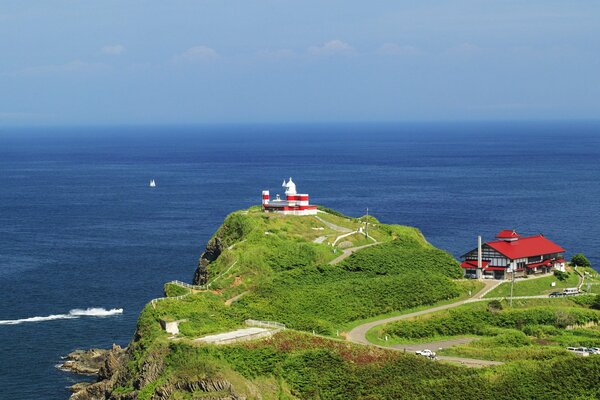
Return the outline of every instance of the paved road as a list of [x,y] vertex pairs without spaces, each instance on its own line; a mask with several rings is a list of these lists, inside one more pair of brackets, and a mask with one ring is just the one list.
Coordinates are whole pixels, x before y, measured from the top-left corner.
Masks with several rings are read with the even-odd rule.
[[456,307],[476,300],[480,300],[482,296],[502,282],[503,281],[487,280],[486,279],[484,288],[477,293],[473,298],[459,301],[452,303],[439,306],[420,311],[382,319],[366,323],[358,326],[351,330],[348,335],[348,340],[358,343],[367,344],[371,344],[365,337],[368,330],[376,326],[396,321],[413,318],[419,316],[429,314],[434,312]]
[[[367,331],[374,327],[391,322],[408,319],[459,306],[471,302],[476,301],[491,300],[480,298],[503,281],[487,280],[484,281],[485,286],[472,298],[415,312],[393,317],[385,318],[357,326],[349,332],[347,339],[353,342],[368,345],[372,345],[366,338]],[[455,357],[439,356],[438,359],[447,361],[460,363],[466,366],[477,367],[502,364],[501,362]],[[455,345],[466,343],[466,340],[474,341],[474,338],[465,338],[427,343],[422,343],[414,346],[414,351],[427,348],[432,349],[436,349],[440,347],[449,347]],[[390,348],[398,350],[409,349],[409,345],[393,345],[391,346],[377,346],[379,347]]]

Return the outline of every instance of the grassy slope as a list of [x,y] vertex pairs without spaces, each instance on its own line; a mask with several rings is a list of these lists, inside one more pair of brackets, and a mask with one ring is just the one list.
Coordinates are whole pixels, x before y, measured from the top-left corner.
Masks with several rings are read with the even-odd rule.
[[[513,296],[530,296],[547,294],[567,288],[577,287],[579,280],[578,275],[573,272],[571,272],[565,281],[560,281],[554,276],[550,276],[539,278],[516,280],[514,284],[513,292]],[[486,295],[485,298],[506,297],[510,296],[510,282],[504,282]],[[556,286],[552,288],[551,283],[556,281]]]
[[[542,362],[524,362],[479,370],[432,362],[421,357],[333,340],[287,330],[270,339],[223,346],[200,346],[184,341],[170,343],[164,357],[166,364],[165,372],[139,395],[140,400],[148,399],[153,391],[175,383],[225,379],[233,384],[237,395],[253,399],[381,399],[516,399],[595,398],[600,392],[600,380],[594,378],[600,368],[600,357],[591,357],[587,360],[567,355],[559,359]],[[203,392],[188,393],[176,390],[173,394],[173,398],[202,398]],[[228,395],[230,391],[224,390],[218,394]]]
[[568,346],[600,347],[600,331],[597,326],[585,328],[567,329],[570,325],[600,322],[600,311],[589,309],[590,297],[577,298],[535,299],[515,300],[513,309],[509,309],[505,301],[502,310],[489,310],[487,302],[470,303],[451,310],[445,310],[422,317],[388,324],[380,328],[380,335],[389,335],[392,343],[413,343],[433,341],[462,336],[476,336],[482,339],[472,343],[443,350],[440,354],[502,361],[563,359],[573,356],[564,349]]
[[[326,243],[339,234],[323,226],[317,219],[264,215],[256,209],[231,214],[216,234],[228,248],[209,268],[213,291],[192,294],[181,300],[166,300],[145,308],[138,321],[137,335],[130,347],[133,355],[128,367],[128,381],[117,390],[124,393],[139,389],[139,399],[149,399],[156,390],[176,383],[223,379],[233,384],[237,394],[250,398],[278,399],[305,398],[337,399],[442,398],[470,399],[481,398],[562,398],[577,396],[594,396],[600,393],[597,380],[588,380],[600,371],[599,360],[584,360],[562,355],[561,364],[535,362],[525,365],[509,365],[479,371],[432,362],[413,356],[366,347],[296,332],[279,333],[274,339],[226,346],[210,346],[195,344],[186,339],[236,328],[247,318],[267,318],[284,322],[293,328],[332,335],[355,324],[357,319],[369,319],[380,314],[395,313],[464,296],[467,288],[463,282],[450,279],[460,275],[460,269],[452,257],[428,244],[418,230],[409,227],[389,226],[372,221],[371,233],[384,243],[360,251],[334,267],[326,263],[337,255],[329,245],[311,243],[318,236],[328,236]],[[180,327],[183,338],[180,342],[169,341],[157,322],[161,319],[188,319]],[[551,380],[557,370],[578,370],[559,385],[538,384]],[[329,222],[354,228],[359,227],[359,221],[334,215],[324,215]],[[166,367],[149,381],[143,380],[151,364],[159,362]],[[175,390],[173,398],[202,398],[204,394]],[[249,292],[231,306],[225,306],[225,300],[244,292]],[[184,292],[169,286],[168,294],[176,295]]]
[[[455,260],[448,254],[430,245],[416,228],[381,224],[370,218],[370,233],[380,244],[357,252],[340,264],[332,266],[327,263],[340,254],[340,249],[329,246],[340,233],[333,230],[314,217],[296,217],[262,213],[258,207],[231,214],[215,235],[223,242],[226,248],[218,259],[209,265],[209,278],[211,293],[196,293],[182,300],[157,303],[156,313],[163,318],[189,319],[180,325],[183,335],[194,337],[240,324],[246,318],[276,320],[296,329],[334,335],[353,321],[455,298],[464,292],[463,286],[449,279],[460,277],[460,270]],[[331,223],[355,230],[364,225],[360,220],[322,213],[318,216]],[[246,294],[228,308],[222,304],[211,306],[212,314],[199,316],[196,310],[204,300],[212,304],[223,302],[241,293]],[[362,235],[351,235],[341,241],[351,241],[355,247],[366,243]],[[322,244],[313,243],[314,238],[328,236]]]

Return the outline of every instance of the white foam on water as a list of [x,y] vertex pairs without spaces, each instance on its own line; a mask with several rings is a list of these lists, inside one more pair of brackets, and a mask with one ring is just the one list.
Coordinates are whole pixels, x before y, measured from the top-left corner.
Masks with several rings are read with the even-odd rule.
[[12,320],[0,320],[0,325],[15,325],[23,323],[36,322],[42,322],[63,319],[74,319],[82,317],[105,317],[122,314],[124,309],[120,308],[115,308],[108,310],[101,308],[89,308],[85,309],[73,309],[67,314],[55,314],[47,316],[37,316],[28,318]]

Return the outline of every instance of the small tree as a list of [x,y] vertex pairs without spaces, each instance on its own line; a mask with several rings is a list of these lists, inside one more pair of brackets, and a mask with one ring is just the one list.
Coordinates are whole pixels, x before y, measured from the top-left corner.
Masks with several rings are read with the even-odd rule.
[[557,270],[554,271],[554,276],[560,281],[565,281],[569,276],[569,274],[568,273]]
[[590,307],[597,310],[600,310],[600,295],[596,295],[592,303],[591,303]]
[[578,253],[573,256],[571,260],[571,263],[576,266],[588,267],[592,266],[591,265],[589,261],[586,257],[586,256],[581,253]]
[[494,313],[494,314],[499,312],[502,311],[503,307],[502,303],[498,300],[493,300],[489,302],[487,307],[489,312]]

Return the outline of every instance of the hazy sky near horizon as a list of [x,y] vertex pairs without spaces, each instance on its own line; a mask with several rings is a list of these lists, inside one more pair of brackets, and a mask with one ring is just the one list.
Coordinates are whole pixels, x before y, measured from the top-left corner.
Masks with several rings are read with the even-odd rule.
[[0,125],[47,124],[69,124],[370,121],[520,119],[595,119],[600,117],[600,2],[589,0],[478,1],[474,0],[437,1],[259,0],[144,1],[140,0],[1,0],[0,13]]

